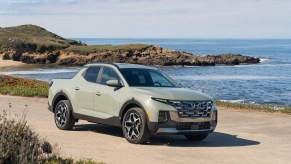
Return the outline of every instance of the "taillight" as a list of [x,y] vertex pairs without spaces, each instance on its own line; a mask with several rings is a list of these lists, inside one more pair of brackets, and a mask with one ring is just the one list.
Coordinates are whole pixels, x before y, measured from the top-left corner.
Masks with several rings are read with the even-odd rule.
[[49,83],[49,87],[51,87],[53,85],[53,81],[50,81]]

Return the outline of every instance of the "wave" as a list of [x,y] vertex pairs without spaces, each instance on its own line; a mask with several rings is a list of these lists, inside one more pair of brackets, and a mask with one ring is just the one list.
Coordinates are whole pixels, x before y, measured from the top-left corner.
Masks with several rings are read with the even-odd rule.
[[221,100],[219,101],[225,102],[234,103],[238,103],[245,104],[246,103],[251,104],[255,104],[255,102],[251,101],[241,100],[243,99],[240,99],[236,100]]
[[285,64],[261,64],[247,65],[237,65],[234,67],[276,67],[287,66],[291,66],[291,63],[287,63]]
[[68,73],[74,73],[78,71],[78,69],[36,69],[38,70],[22,71],[18,71],[4,72],[0,72],[0,74],[9,75],[27,75],[44,74],[51,74]]
[[291,77],[277,76],[261,76],[243,75],[204,75],[200,76],[196,75],[192,76],[187,75],[185,76],[170,76],[173,78],[177,80],[278,80],[291,79]]
[[271,59],[269,58],[260,58],[260,62],[263,63],[269,62]]

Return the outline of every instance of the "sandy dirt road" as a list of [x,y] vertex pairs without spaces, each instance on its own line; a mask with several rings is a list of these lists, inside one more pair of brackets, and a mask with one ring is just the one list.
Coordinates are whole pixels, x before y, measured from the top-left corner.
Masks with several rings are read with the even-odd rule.
[[8,110],[10,115],[26,113],[28,124],[43,137],[52,143],[57,143],[61,148],[61,153],[66,156],[76,158],[88,158],[109,163],[119,163],[158,164],[162,163],[171,164],[189,163],[194,164],[206,164],[210,163],[225,164],[257,164],[261,163],[266,164],[286,164],[291,163],[291,116],[280,114],[274,114],[258,112],[252,112],[220,109],[219,114],[219,125],[216,131],[204,141],[199,143],[192,143],[186,140],[181,136],[163,136],[155,137],[151,143],[146,145],[137,145],[129,144],[122,136],[121,129],[100,125],[96,125],[83,121],[78,123],[76,130],[70,131],[61,131],[56,128],[53,121],[53,115],[47,109],[47,100],[39,98],[27,98],[4,96],[0,96],[0,109]]

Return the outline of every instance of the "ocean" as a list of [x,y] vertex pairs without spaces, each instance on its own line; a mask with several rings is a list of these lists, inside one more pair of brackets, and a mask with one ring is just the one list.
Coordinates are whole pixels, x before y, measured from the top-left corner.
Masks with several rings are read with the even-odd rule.
[[[186,87],[205,93],[217,99],[234,102],[263,104],[284,105],[291,105],[291,39],[110,39],[76,38],[79,40],[90,45],[93,44],[117,44],[140,43],[160,45],[161,47],[190,52],[194,54],[206,55],[209,54],[236,53],[262,58],[262,63],[258,64],[250,65],[226,66],[222,65],[219,66],[189,67],[174,66],[160,67],[159,68]],[[78,71],[78,67],[56,67],[52,68],[41,68],[26,70],[5,72],[5,73],[29,78],[49,81],[54,78],[68,78],[73,76]]]

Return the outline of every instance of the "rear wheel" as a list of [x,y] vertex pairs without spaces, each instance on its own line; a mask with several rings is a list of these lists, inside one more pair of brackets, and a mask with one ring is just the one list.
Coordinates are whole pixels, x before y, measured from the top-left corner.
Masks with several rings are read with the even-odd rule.
[[55,107],[54,112],[55,113],[54,116],[56,126],[60,129],[65,130],[71,130],[73,128],[75,121],[72,115],[72,108],[71,104],[69,100],[60,100]]
[[130,143],[139,144],[145,143],[145,142],[149,140],[150,136],[150,133],[148,129],[146,115],[144,111],[142,109],[138,108],[132,108],[128,110],[124,115],[122,123],[122,128],[124,136]]
[[201,141],[205,139],[206,137],[207,139],[208,134],[205,134],[197,135],[188,134],[184,136],[190,141]]

